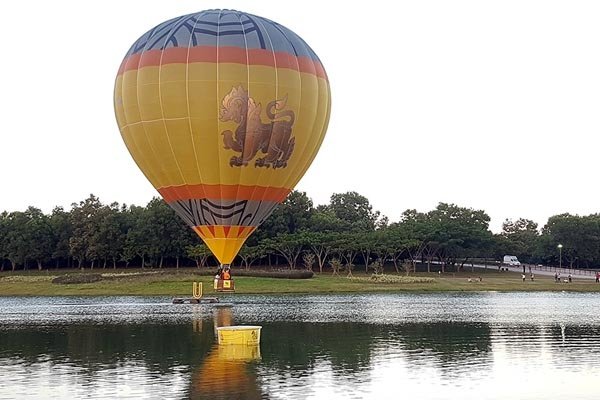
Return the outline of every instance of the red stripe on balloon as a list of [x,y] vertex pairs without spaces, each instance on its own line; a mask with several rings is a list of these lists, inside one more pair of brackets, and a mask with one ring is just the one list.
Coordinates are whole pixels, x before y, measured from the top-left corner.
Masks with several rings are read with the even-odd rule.
[[223,228],[225,236],[225,237],[229,237],[229,232],[231,228],[232,227],[228,226],[224,225]]
[[264,201],[283,202],[291,190],[286,188],[256,186],[244,185],[216,185],[199,184],[195,185],[184,185],[165,187],[157,189],[167,203],[180,200],[201,199],[242,200],[253,200]]
[[286,52],[274,52],[262,49],[247,49],[236,47],[195,46],[190,48],[182,47],[174,47],[163,50],[151,50],[134,54],[124,59],[119,69],[119,75],[126,71],[139,69],[144,67],[178,63],[211,62],[244,64],[251,65],[259,65],[290,69],[315,75],[327,79],[326,73],[320,62],[309,57],[302,56],[298,57]]
[[209,230],[212,235],[212,237],[215,237],[215,227],[216,226],[208,225],[206,226],[208,230]]

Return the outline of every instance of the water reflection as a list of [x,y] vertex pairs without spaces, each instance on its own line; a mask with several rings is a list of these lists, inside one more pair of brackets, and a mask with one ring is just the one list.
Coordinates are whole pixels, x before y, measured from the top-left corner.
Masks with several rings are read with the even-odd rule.
[[190,397],[201,399],[231,399],[235,398],[254,399],[262,399],[262,392],[255,373],[249,364],[261,359],[259,346],[230,345],[224,346],[214,345],[208,356],[204,358],[199,368],[193,372],[191,382]]
[[[250,363],[255,362],[261,359],[260,347],[257,345],[253,346],[241,345],[222,345],[214,344],[209,352],[200,365],[192,374],[189,397],[200,399],[233,399],[237,398],[252,399],[262,399],[262,392],[255,373],[249,366]],[[217,328],[234,325],[232,306],[216,307],[213,313],[213,332],[216,339],[217,336]],[[196,327],[197,321],[193,321]]]
[[[389,295],[353,296],[335,296],[332,303],[339,313],[322,306],[327,297],[311,296],[290,298],[273,297],[271,302],[261,304],[252,297],[243,297],[231,307],[168,305],[160,299],[90,299],[36,299],[37,306],[28,306],[28,300],[0,299],[0,374],[12,378],[0,381],[0,398],[82,398],[197,398],[201,399],[316,398],[397,398],[398,391],[425,399],[449,398],[528,399],[546,398],[595,399],[600,371],[600,320],[592,310],[599,297],[585,295],[534,295],[526,308],[513,294],[436,295]],[[215,338],[216,327],[236,324],[258,324],[263,325],[261,347],[217,346]],[[438,303],[456,304],[453,313]],[[388,313],[379,310],[380,304],[387,304]],[[97,300],[104,314],[91,305]],[[417,314],[423,315],[422,322],[412,316]],[[47,301],[47,307],[39,307],[40,301]]]

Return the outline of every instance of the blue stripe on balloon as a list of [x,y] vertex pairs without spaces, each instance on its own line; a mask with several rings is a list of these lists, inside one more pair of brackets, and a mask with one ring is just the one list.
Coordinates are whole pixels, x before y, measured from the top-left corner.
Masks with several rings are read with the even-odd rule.
[[150,50],[162,50],[167,47],[186,47],[190,44],[196,46],[215,45],[217,37],[227,37],[232,39],[219,41],[219,45],[226,46],[237,45],[242,42],[247,49],[267,49],[266,36],[270,37],[269,50],[284,52],[298,56],[306,56],[318,61],[317,56],[297,34],[279,24],[264,18],[242,12],[227,10],[208,10],[197,13],[186,15],[163,22],[141,36],[128,51],[127,56]]

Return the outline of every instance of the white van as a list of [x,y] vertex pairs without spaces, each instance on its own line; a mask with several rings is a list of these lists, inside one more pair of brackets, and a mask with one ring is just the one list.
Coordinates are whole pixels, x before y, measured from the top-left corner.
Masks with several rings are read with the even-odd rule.
[[516,256],[509,255],[505,255],[503,258],[503,265],[512,266],[516,267],[517,266],[521,266],[521,264],[517,258]]

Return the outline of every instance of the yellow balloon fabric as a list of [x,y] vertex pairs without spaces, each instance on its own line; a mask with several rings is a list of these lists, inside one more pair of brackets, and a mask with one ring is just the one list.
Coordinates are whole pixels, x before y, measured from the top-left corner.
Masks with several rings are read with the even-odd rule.
[[285,27],[264,18],[233,10],[208,10],[166,21],[146,33],[135,42],[122,62],[115,84],[114,102],[117,121],[125,144],[140,169],[167,202],[200,236],[222,264],[230,264],[247,238],[287,196],[310,166],[324,138],[329,118],[331,102],[328,78],[318,57],[300,37]]

